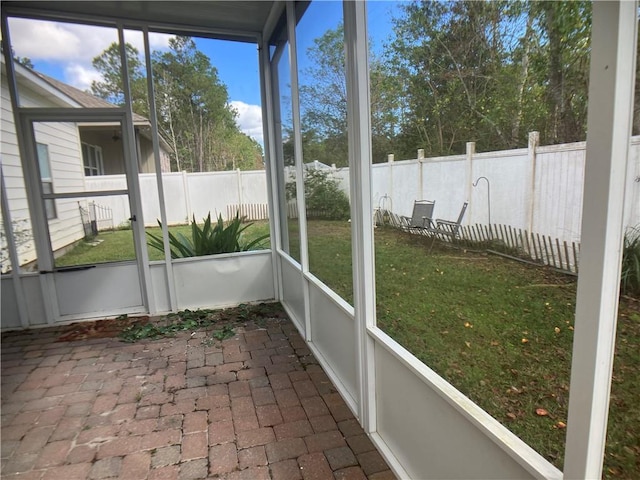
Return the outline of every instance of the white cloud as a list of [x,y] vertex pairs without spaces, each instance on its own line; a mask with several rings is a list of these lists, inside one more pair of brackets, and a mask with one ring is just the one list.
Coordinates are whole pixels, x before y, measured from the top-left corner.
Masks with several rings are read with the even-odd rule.
[[258,105],[248,104],[238,100],[229,102],[230,104],[238,113],[238,118],[237,120],[241,131],[254,139],[263,146],[264,144],[262,122],[262,108]]
[[101,53],[108,45],[117,40],[117,33],[116,29],[84,25],[72,24],[17,18],[12,18],[10,22],[11,38],[13,49],[18,56],[30,58],[34,61],[68,61],[72,60],[79,63],[91,62],[91,59]]
[[[66,75],[63,81],[82,89],[87,89],[92,80],[100,79],[100,75],[92,67],[92,59],[99,55],[112,43],[118,41],[117,29],[113,28],[17,18],[10,18],[11,39],[13,48],[16,55],[30,58],[38,68],[38,62],[58,63]],[[144,44],[142,32],[138,31],[125,30],[125,41],[137,48],[142,58],[144,57]],[[167,50],[170,34],[150,33],[149,42],[152,50]]]
[[[10,18],[10,26],[12,43],[15,53],[19,56],[44,61],[69,60],[79,63],[89,63],[112,43],[118,41],[118,34],[115,28],[93,26],[18,18]],[[149,40],[151,49],[167,50],[170,34],[149,33]],[[142,31],[125,30],[125,41],[136,47],[143,56],[144,46]]]
[[65,67],[65,79],[67,83],[81,90],[89,90],[93,80],[98,81],[103,80],[100,74],[92,68],[87,68],[78,64],[70,64]]

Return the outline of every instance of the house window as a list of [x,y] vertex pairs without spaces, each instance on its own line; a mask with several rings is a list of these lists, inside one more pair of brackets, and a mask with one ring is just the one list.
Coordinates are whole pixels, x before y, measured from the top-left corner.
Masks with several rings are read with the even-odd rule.
[[104,175],[104,170],[102,152],[101,147],[82,143],[82,150],[85,176],[89,176]]
[[[51,172],[48,148],[47,144],[37,143],[37,154],[40,172],[43,194],[49,194],[53,193],[52,177]],[[44,202],[47,219],[51,220],[57,218],[57,213],[54,199],[45,199]]]

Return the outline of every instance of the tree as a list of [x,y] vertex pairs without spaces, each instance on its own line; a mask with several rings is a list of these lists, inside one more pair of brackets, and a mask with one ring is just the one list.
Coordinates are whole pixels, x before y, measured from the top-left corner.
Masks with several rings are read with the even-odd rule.
[[206,55],[198,50],[192,37],[172,37],[169,42],[169,52],[154,52],[153,63],[160,127],[163,133],[171,142],[176,150],[175,159],[178,168],[193,171],[207,171],[237,168],[238,161],[241,157],[232,145],[242,145],[241,135],[235,122],[237,113],[230,107],[226,86],[220,81],[217,70]]
[[[119,43],[113,42],[98,56],[92,60],[92,65],[101,75],[102,81],[92,81],[90,89],[92,94],[120,106],[125,104],[120,52]],[[127,42],[125,48],[131,93],[133,103],[132,108],[135,113],[148,117],[149,111],[144,65],[140,59],[139,51]]]
[[416,147],[423,148],[429,155],[441,155],[464,152],[466,141],[477,141],[479,150],[497,144],[511,146],[511,123],[516,110],[517,84],[512,80],[519,73],[509,61],[510,46],[502,35],[501,25],[508,21],[511,13],[506,2],[413,2],[403,7],[403,16],[394,20],[396,36],[387,53],[389,60],[403,79],[403,93],[409,108],[404,116],[401,137],[414,153]]
[[[230,105],[226,87],[219,78],[217,70],[206,55],[198,50],[192,37],[174,37],[169,40],[169,50],[165,52],[156,51],[151,54],[159,132],[172,147],[171,158],[172,170],[203,171],[262,167],[262,150],[259,144],[240,131],[236,123],[237,113]],[[102,80],[93,82],[91,88],[93,94],[119,105],[124,104],[119,46],[114,43],[92,61]],[[127,43],[125,47],[132,97],[132,107],[135,113],[149,117],[145,71],[137,49]]]
[[19,64],[25,67],[30,69],[34,69],[35,67],[32,61],[29,57],[24,57],[14,56],[14,60]]
[[541,43],[538,53],[537,83],[546,85],[544,99],[547,106],[547,128],[542,130],[543,138],[549,143],[563,143],[584,140],[586,133],[590,47],[591,17],[591,3],[582,1],[570,2],[559,2],[545,1],[531,4],[531,9],[537,18],[541,33]]
[[312,47],[308,48],[306,54],[311,66],[305,69],[300,76],[300,98],[303,136],[309,143],[303,143],[303,156],[305,163],[317,160],[325,164],[348,165],[346,75],[344,53],[344,32],[341,24],[335,30],[329,29],[320,37],[315,39]]
[[544,143],[559,143],[583,140],[585,136],[591,7],[588,2],[537,2],[415,1],[402,6],[400,16],[394,19],[394,37],[386,52],[386,62],[397,72],[403,101],[408,106],[401,116],[401,142],[410,151],[401,153],[413,155],[416,147],[423,148],[430,156],[464,152],[466,142],[475,141],[479,150],[507,149],[526,145],[528,131],[539,130]]
[[[328,165],[346,166],[348,162],[346,73],[344,50],[344,26],[340,24],[334,29],[329,29],[320,37],[314,40],[313,45],[306,51],[310,66],[303,71],[301,76],[300,95],[302,120],[303,156],[306,162],[317,160]],[[370,95],[371,101],[373,157],[374,161],[385,161],[387,153],[392,153],[396,133],[398,104],[397,83],[384,64],[370,52]]]

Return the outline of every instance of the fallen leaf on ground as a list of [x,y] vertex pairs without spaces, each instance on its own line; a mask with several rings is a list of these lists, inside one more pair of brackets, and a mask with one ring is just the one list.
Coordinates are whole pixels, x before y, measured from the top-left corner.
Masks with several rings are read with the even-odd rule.
[[465,341],[465,345],[469,348],[471,348],[471,343],[467,341]]
[[522,338],[521,343],[525,344],[529,342],[530,341],[526,338]]
[[546,409],[542,408],[537,408],[535,411],[536,415],[541,416],[546,416],[548,415],[548,411]]
[[561,330],[560,329],[559,327],[555,327],[554,330],[556,334],[559,334]]
[[562,422],[563,421],[558,421],[554,426],[554,428],[562,429],[566,428],[566,423]]
[[516,419],[516,415],[510,412],[506,414],[507,418],[512,419],[510,420],[514,420]]
[[465,328],[473,328],[473,325],[469,322],[465,322],[464,325]]

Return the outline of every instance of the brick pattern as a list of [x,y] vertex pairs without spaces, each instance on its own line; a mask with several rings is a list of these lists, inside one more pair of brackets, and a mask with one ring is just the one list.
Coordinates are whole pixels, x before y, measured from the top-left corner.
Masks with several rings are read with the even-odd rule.
[[113,338],[58,342],[62,329],[53,328],[6,333],[2,335],[2,450],[2,478],[56,479],[61,478],[183,479],[218,478],[227,480],[292,479],[391,479],[395,478],[290,321],[282,317],[261,320],[259,326],[250,322],[236,325],[234,338],[213,342],[208,331],[189,332],[169,338],[127,345]]

